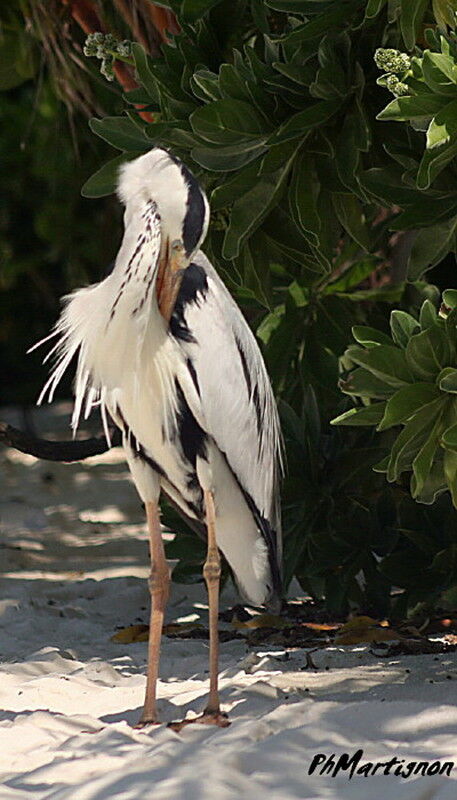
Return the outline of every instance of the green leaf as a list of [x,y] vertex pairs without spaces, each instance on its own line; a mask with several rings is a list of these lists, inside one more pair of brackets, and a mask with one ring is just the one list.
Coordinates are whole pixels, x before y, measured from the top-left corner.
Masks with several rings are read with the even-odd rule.
[[447,449],[457,453],[457,423],[451,426],[444,431],[441,438],[441,443],[443,447]]
[[359,368],[350,372],[346,379],[340,379],[338,384],[341,391],[346,394],[371,399],[384,399],[390,397],[396,390],[363,368]]
[[430,431],[430,427],[434,425],[438,417],[442,414],[443,406],[443,400],[439,398],[420,409],[406,424],[402,431],[397,438],[391,450],[390,459],[387,474],[387,480],[390,482],[396,481],[402,472],[412,468],[412,463],[417,454],[427,439]]
[[[452,2],[448,0],[433,0],[433,14],[440,30],[445,30],[446,26],[453,28],[455,25],[455,15]],[[449,45],[446,40],[442,41],[441,45],[443,52],[449,53]],[[436,36],[437,31],[431,29],[427,29]]]
[[444,321],[444,325],[451,355],[450,362],[455,365],[457,362],[457,309],[450,310],[445,307],[441,306],[440,310],[443,309],[442,313],[446,313]]
[[446,392],[451,393],[457,394],[457,369],[449,367],[443,370],[441,376],[438,377],[438,385],[441,390]]
[[264,266],[266,259],[263,255],[264,247],[264,237],[257,231],[249,241],[244,243],[243,249],[236,263],[242,266],[243,274],[243,286],[249,290],[258,303],[267,309],[271,309],[271,299],[270,276],[268,271],[265,271]]
[[368,2],[365,11],[365,19],[371,19],[377,16],[380,12],[388,0],[368,0]]
[[269,23],[268,10],[266,6],[262,0],[251,0],[251,11],[254,23],[257,28],[263,33],[270,34],[270,27]]
[[180,14],[185,21],[191,23],[197,22],[201,17],[205,15],[214,7],[221,3],[223,0],[183,0],[180,12]]
[[350,289],[357,286],[371,274],[377,266],[378,262],[374,257],[370,256],[361,259],[352,264],[338,279],[331,282],[323,289],[323,294],[327,294],[345,292]]
[[223,242],[223,257],[229,259],[236,257],[244,240],[252,234],[279,201],[283,187],[295,155],[294,151],[282,168],[272,175],[263,175],[251,189],[241,195],[234,203],[228,228]]
[[457,508],[457,453],[452,449],[446,449],[444,456],[444,470],[446,481],[450,491],[454,508]]
[[372,168],[363,173],[361,179],[363,186],[368,192],[387,204],[392,204],[404,206],[408,205],[417,200],[417,190],[406,186],[400,180],[397,172],[386,168]]
[[386,406],[384,415],[377,429],[378,431],[382,431],[405,422],[409,419],[419,410],[440,397],[440,392],[438,388],[435,384],[427,383],[414,383],[399,390],[389,399]]
[[265,5],[275,10],[284,12],[297,13],[307,13],[313,6],[317,8],[319,3],[322,5],[328,5],[328,0],[265,0]]
[[259,176],[272,173],[283,167],[296,152],[297,150],[297,142],[291,139],[289,142],[270,147],[268,151],[263,158],[258,172]]
[[439,550],[435,555],[431,564],[431,569],[443,574],[439,577],[447,579],[447,581],[452,580],[452,587],[455,588],[455,580],[457,576],[457,545],[453,542],[450,546]]
[[116,191],[119,175],[120,166],[137,156],[137,154],[132,155],[124,154],[113,159],[105,164],[85,182],[81,190],[82,196],[89,198],[96,198],[108,195]]
[[299,107],[303,105],[303,88],[280,72],[279,74],[273,74],[265,79],[265,84],[269,92],[273,91],[277,94],[284,94],[284,97],[290,100],[291,105],[293,106],[298,103]]
[[379,288],[363,290],[359,290],[348,293],[341,292],[340,296],[348,299],[354,302],[364,301],[379,302],[385,302],[389,303],[400,302],[402,296],[404,291],[404,284],[397,284],[399,285],[386,286],[382,286]]
[[172,119],[181,118],[187,119],[195,108],[195,100],[192,96],[182,89],[182,75],[174,74],[167,64],[154,60],[151,64],[151,69],[156,80],[161,104],[167,117]]
[[457,98],[446,105],[438,112],[432,120],[427,130],[426,140],[428,149],[432,149],[439,146],[446,144],[455,139],[457,135]]
[[[148,125],[145,129],[145,134],[150,142],[159,144],[162,143],[168,143],[172,138],[172,133],[176,131],[177,128],[185,123],[174,121],[168,121],[166,122],[154,122]],[[187,131],[179,130],[179,133],[187,133]]]
[[[291,217],[284,209],[284,203],[281,203],[268,217],[263,230],[270,240],[273,248],[278,248],[281,255],[281,260],[284,260],[283,255],[316,274],[322,275],[322,270],[320,265],[312,254],[307,240],[295,222]],[[315,280],[315,275],[311,278],[309,280]]]
[[[428,559],[434,557],[436,550],[433,539],[421,530],[412,530],[402,527],[399,529],[403,535],[407,537],[408,540],[416,545],[420,552],[424,554]],[[416,508],[414,510],[417,515]]]
[[239,100],[224,98],[199,108],[191,114],[190,121],[193,131],[203,139],[213,144],[224,145],[236,144],[246,139],[258,139],[259,135],[268,132],[268,127],[264,119],[247,103]]
[[416,498],[420,495],[429,476],[431,471],[435,454],[439,446],[439,437],[442,427],[442,419],[443,413],[438,417],[427,439],[418,452],[412,463],[414,477],[415,479],[414,484],[413,497]]
[[354,338],[358,343],[367,347],[382,345],[382,344],[391,346],[392,342],[389,336],[378,330],[370,327],[357,325],[352,327],[352,333]]
[[269,341],[273,333],[280,324],[285,312],[285,305],[281,305],[276,307],[273,311],[267,314],[263,319],[259,325],[256,332],[258,338],[266,345]]
[[426,330],[434,327],[438,323],[438,319],[437,310],[434,304],[428,298],[423,301],[420,311],[419,321],[422,330]]
[[420,196],[424,193],[416,193],[417,200],[410,204],[408,208],[394,219],[390,225],[390,230],[398,230],[415,229],[423,227],[428,227],[437,222],[441,223],[447,220],[455,219],[457,215],[457,202],[455,194],[443,196],[436,199],[430,196]]
[[380,402],[361,408],[353,408],[337,417],[331,420],[331,425],[338,426],[370,426],[377,425],[382,418],[385,406],[385,402]]
[[230,205],[241,196],[251,190],[258,180],[258,165],[252,163],[238,171],[225,182],[216,186],[211,195],[211,200],[210,204],[212,212],[223,209]]
[[401,13],[400,20],[401,33],[407,50],[412,50],[415,44],[424,15],[428,4],[428,0],[400,0]]
[[193,92],[204,102],[221,99],[221,95],[218,83],[218,76],[209,70],[205,69],[206,70],[201,69],[194,72],[191,78],[190,84]]
[[412,372],[422,380],[435,380],[437,375],[444,367],[449,366],[450,350],[446,335],[442,328],[436,325],[432,328],[424,331],[411,337],[406,348],[406,360]]
[[321,226],[320,219],[317,210],[317,199],[319,192],[319,182],[316,173],[312,156],[307,153],[301,153],[295,162],[289,194],[292,216],[297,224],[314,245],[319,246],[319,234]]
[[331,205],[331,193],[321,184],[319,194],[316,201],[317,213],[320,221],[319,240],[319,247],[314,248],[311,240],[309,240],[312,251],[324,270],[329,273],[332,271],[332,260],[340,241],[340,236],[341,232],[339,223],[335,216],[328,213],[328,210]]
[[237,70],[233,64],[222,64],[219,69],[218,87],[223,98],[234,99],[250,103],[250,98],[245,77]]
[[453,241],[457,223],[455,218],[451,218],[445,222],[438,224],[432,225],[428,228],[417,231],[413,244],[408,262],[408,279],[412,281],[416,280],[422,276],[424,272],[442,261],[449,251]]
[[150,143],[141,129],[128,118],[120,117],[106,117],[102,119],[93,118],[89,120],[89,126],[93,132],[118,149],[126,151],[130,151],[138,153],[145,153],[150,147]]
[[258,182],[252,188],[240,196],[233,206],[230,219],[230,223],[225,235],[223,247],[223,256],[227,259],[232,259],[238,255],[243,242],[261,223],[269,211],[275,194],[276,184],[274,176],[266,176]]
[[437,146],[430,150],[425,150],[419,168],[416,182],[419,189],[423,190],[428,189],[430,185],[444,168],[457,156],[457,141],[453,140],[448,143]]
[[439,495],[443,493],[447,489],[442,460],[434,460],[429,473],[420,493],[416,494],[416,478],[413,473],[411,477],[410,487],[411,495],[415,498],[416,502],[431,505],[433,504]]
[[370,250],[370,237],[366,224],[363,206],[360,202],[353,194],[345,193],[332,193],[332,199],[335,212],[342,226],[357,243],[366,251]]
[[307,64],[293,64],[289,63],[275,62],[272,66],[283,75],[302,86],[309,86],[315,75],[315,68]]
[[411,337],[415,334],[420,332],[420,327],[418,321],[409,314],[401,310],[396,309],[391,312],[390,323],[393,340],[394,338],[395,343],[405,349]]
[[311,95],[322,99],[345,98],[349,92],[348,78],[351,68],[349,55],[351,43],[347,33],[338,34],[334,31],[330,31],[322,40],[319,45],[318,54],[319,68],[309,89]]
[[407,121],[414,120],[420,120],[425,118],[432,117],[440,111],[443,107],[443,99],[438,95],[425,93],[417,96],[406,96],[398,97],[393,100],[377,115],[376,119],[381,120]]
[[150,68],[151,58],[146,53],[143,47],[137,43],[132,43],[132,53],[135,64],[136,77],[150,99],[155,102],[159,102],[159,94],[155,78]]
[[[281,37],[281,41],[288,44],[298,44],[307,42],[318,37],[319,39],[329,31],[338,27],[343,23],[347,24],[352,12],[356,11],[360,4],[356,1],[354,2],[340,2],[336,4],[332,2],[329,9],[322,13],[317,14],[315,19],[311,19],[303,24],[293,28],[292,31],[285,34]],[[283,0],[268,0],[267,4],[272,7],[275,7],[283,2]],[[309,3],[306,9],[309,10]]]
[[142,86],[124,93],[123,97],[129,104],[136,105],[141,105],[149,107],[151,104],[151,97],[147,93]]
[[240,169],[261,156],[265,153],[267,149],[264,138],[258,138],[223,147],[195,147],[191,152],[191,156],[195,162],[206,169],[216,172],[230,172]]
[[292,299],[294,303],[297,307],[302,308],[309,304],[309,292],[295,281],[293,281],[288,288],[288,292]]
[[421,586],[425,581],[424,572],[429,563],[424,558],[423,554],[416,549],[411,556],[408,552],[409,558],[405,558],[404,551],[394,552],[385,557],[382,561],[380,568],[381,572],[386,575],[395,586],[406,587],[412,587],[417,586],[418,580],[418,575],[421,575]]
[[308,131],[324,123],[330,118],[339,110],[341,103],[334,100],[319,102],[292,116],[272,135],[268,141],[269,145],[277,144],[292,139],[305,136]]
[[407,384],[412,382],[413,378],[406,362],[405,355],[403,351],[396,347],[384,345],[379,345],[378,347],[367,350],[357,346],[351,346],[347,349],[346,354],[353,362],[363,367],[389,386],[396,388],[400,388]]
[[372,142],[371,120],[369,116],[368,110],[362,102],[359,96],[356,95],[354,109],[354,140],[358,149],[364,152],[368,152]]
[[443,292],[443,301],[445,305],[449,308],[453,309],[457,308],[457,289],[448,289]]
[[297,345],[297,340],[300,340],[302,333],[300,326],[300,317],[303,317],[303,310],[293,307],[290,313],[278,314],[280,320],[270,333],[268,344],[265,354],[268,371],[274,387],[276,391],[282,386],[290,374],[290,365],[294,357]]
[[387,472],[390,456],[387,456],[384,458],[379,462],[373,466],[373,470],[374,472],[385,473]]
[[359,110],[356,107],[355,110],[346,114],[336,145],[336,164],[338,176],[342,183],[351,193],[359,195],[361,190],[359,180],[359,173],[360,153],[365,145],[365,141],[359,141],[361,127]]
[[422,60],[422,68],[424,79],[433,92],[455,94],[457,90],[457,65],[454,58],[448,55],[441,53],[437,53],[425,50]]
[[344,352],[350,333],[353,320],[352,311],[349,304],[336,295],[329,295],[324,298],[320,298],[315,307],[315,332],[317,337],[321,339],[320,346],[329,349],[334,353],[338,355]]

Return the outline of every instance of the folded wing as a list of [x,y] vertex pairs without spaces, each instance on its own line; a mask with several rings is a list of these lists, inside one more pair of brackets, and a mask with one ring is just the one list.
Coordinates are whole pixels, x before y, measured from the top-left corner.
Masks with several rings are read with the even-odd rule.
[[242,490],[264,536],[273,548],[279,562],[281,547],[278,490],[278,481],[281,457],[281,436],[276,405],[262,356],[254,337],[238,308],[207,258],[199,252],[185,273],[171,323],[172,334],[179,340],[187,359],[187,366],[198,399],[191,403],[200,423],[217,444]]

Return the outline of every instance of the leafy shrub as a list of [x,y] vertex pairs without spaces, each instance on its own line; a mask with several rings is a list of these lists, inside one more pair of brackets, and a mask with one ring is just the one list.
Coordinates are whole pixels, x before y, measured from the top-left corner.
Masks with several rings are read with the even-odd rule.
[[[368,401],[366,405],[347,411],[333,421],[333,425],[375,425],[378,432],[402,425],[403,429],[392,444],[390,452],[374,469],[385,473],[389,482],[397,482],[403,472],[411,471],[411,496],[420,502],[430,504],[444,491],[449,490],[455,507],[457,500],[457,309],[451,309],[445,318],[441,318],[430,300],[424,300],[418,319],[401,310],[392,311],[390,320],[391,336],[367,327],[357,326],[352,329],[358,345],[350,345],[341,361],[345,366],[354,367],[340,384],[344,392]],[[456,303],[457,292],[453,290],[445,292],[445,301]]]

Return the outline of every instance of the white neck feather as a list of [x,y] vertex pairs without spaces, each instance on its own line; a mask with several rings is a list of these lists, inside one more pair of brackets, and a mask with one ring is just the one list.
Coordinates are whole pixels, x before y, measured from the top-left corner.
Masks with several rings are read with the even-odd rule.
[[144,206],[145,202],[152,199],[156,204],[162,223],[162,236],[171,240],[182,239],[182,232],[188,196],[188,189],[184,178],[179,167],[166,151],[158,147],[121,167],[117,193],[120,199],[126,205],[125,216],[125,229]]

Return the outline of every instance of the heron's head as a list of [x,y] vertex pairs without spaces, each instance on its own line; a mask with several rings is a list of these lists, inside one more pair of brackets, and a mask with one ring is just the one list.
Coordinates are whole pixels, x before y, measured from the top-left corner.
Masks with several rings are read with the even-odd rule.
[[162,232],[164,239],[168,238],[170,242],[179,241],[183,243],[186,255],[188,259],[198,250],[206,235],[209,219],[209,205],[205,194],[196,179],[190,171],[178,158],[161,148],[154,148],[147,153],[121,167],[118,185],[118,196],[126,207],[126,223],[149,200],[154,200],[161,218]]

